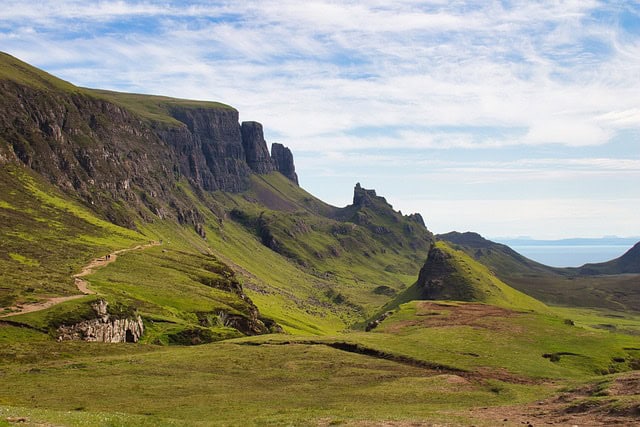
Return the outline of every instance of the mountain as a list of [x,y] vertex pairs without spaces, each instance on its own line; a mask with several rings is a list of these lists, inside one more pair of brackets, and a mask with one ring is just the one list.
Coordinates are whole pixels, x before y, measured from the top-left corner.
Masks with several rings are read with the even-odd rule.
[[[444,241],[440,241],[430,249],[426,262],[420,270],[416,283],[396,299],[389,307],[413,300],[438,300],[478,302],[516,310],[533,310],[541,312],[547,311],[545,305],[525,294],[512,288],[497,277],[483,264],[475,260],[462,250],[455,249]],[[476,238],[470,235],[466,238]]]
[[374,191],[355,186],[353,204],[342,208],[327,205],[299,187],[293,156],[288,148],[275,142],[269,152],[260,122],[239,120],[239,111],[225,104],[78,88],[5,54],[0,54],[0,186],[3,192],[0,201],[0,265],[5,279],[0,290],[0,306],[8,314],[22,306],[79,294],[73,276],[94,258],[154,241],[160,244],[122,255],[123,260],[96,271],[90,284],[98,295],[75,299],[46,312],[12,316],[13,320],[53,332],[62,324],[103,315],[91,309],[98,298],[124,313],[138,313],[147,329],[142,339],[162,343],[205,342],[239,334],[264,333],[274,328],[312,333],[340,330],[364,318],[412,283],[434,240],[419,214],[403,216]]
[[[364,425],[397,424],[522,425],[537,422],[588,424],[596,418],[604,424],[631,424],[638,416],[637,396],[640,318],[632,314],[550,307],[510,286],[537,292],[555,304],[591,306],[591,301],[620,310],[634,306],[638,275],[586,276],[545,267],[474,234],[451,234],[437,242],[419,214],[403,215],[372,189],[355,183],[351,205],[333,207],[300,188],[292,151],[275,142],[269,151],[260,122],[239,120],[239,112],[224,104],[78,88],[2,53],[0,57],[0,311],[0,425],[121,425],[125,426],[228,425]],[[624,277],[630,288],[602,286],[603,277]]]
[[487,266],[499,276],[527,275],[554,274],[560,274],[561,270],[538,263],[523,256],[506,245],[487,240],[477,233],[469,232],[460,233],[455,231],[449,233],[436,235],[437,239],[451,243],[454,247],[458,247],[462,249],[478,261]]

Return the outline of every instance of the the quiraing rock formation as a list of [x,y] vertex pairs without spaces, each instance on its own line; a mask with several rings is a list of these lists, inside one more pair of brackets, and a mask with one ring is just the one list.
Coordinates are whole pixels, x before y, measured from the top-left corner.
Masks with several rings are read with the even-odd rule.
[[108,303],[103,300],[99,300],[91,305],[96,314],[96,318],[83,321],[73,325],[63,325],[57,328],[58,341],[73,340],[80,340],[92,342],[119,343],[122,342],[138,342],[144,332],[144,325],[140,315],[122,318],[115,318],[108,313]]
[[186,178],[196,191],[212,191],[241,192],[249,188],[251,174],[262,174],[280,171],[292,180],[295,175],[292,157],[289,150],[283,147],[274,151],[285,151],[284,160],[271,158],[259,122],[245,122],[240,125],[238,111],[226,105],[211,103],[187,102],[175,99],[132,95],[135,105],[154,104],[152,114],[120,100],[120,94],[77,88],[52,76],[44,77],[42,72],[3,53],[0,59],[9,68],[14,67],[32,78],[30,83],[0,77],[0,163],[12,162],[25,165],[71,196],[82,199],[98,213],[116,224],[135,228],[135,215],[146,221],[169,217],[202,229],[202,218],[176,183]]
[[273,143],[271,149],[271,157],[275,165],[276,170],[299,186],[297,173],[296,172],[292,153],[290,149],[279,143]]
[[248,122],[242,122],[241,128],[242,142],[245,154],[246,162],[251,170],[260,174],[265,174],[274,171],[275,167],[268,150],[263,134],[263,129],[261,123],[250,121]]
[[419,298],[427,300],[445,300],[472,301],[476,299],[475,291],[473,284],[468,282],[465,278],[460,275],[455,266],[451,255],[434,245],[429,251],[427,259],[424,265],[420,271],[416,285],[419,291]]

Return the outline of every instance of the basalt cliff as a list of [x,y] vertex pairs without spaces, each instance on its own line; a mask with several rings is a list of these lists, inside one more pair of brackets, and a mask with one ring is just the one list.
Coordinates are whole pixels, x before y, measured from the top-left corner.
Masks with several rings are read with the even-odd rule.
[[[195,191],[241,192],[248,189],[250,174],[267,174],[277,170],[297,184],[297,177],[290,150],[280,144],[273,144],[273,158],[267,147],[261,124],[256,122],[239,122],[239,112],[224,104],[200,102],[187,103],[169,98],[128,95],[76,88],[61,81],[42,77],[43,72],[18,63],[31,78],[27,85],[20,79],[0,79],[0,163],[19,162],[30,168],[73,197],[79,197],[114,223],[132,228],[137,215],[146,220],[169,217],[201,229],[203,218],[190,205],[176,187],[176,182],[187,181]],[[157,117],[135,111],[152,97],[164,114]],[[19,62],[2,53],[2,61]]]

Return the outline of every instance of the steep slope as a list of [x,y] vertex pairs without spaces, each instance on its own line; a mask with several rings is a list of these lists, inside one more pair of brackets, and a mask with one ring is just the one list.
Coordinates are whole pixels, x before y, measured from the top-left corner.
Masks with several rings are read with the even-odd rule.
[[547,312],[548,308],[541,302],[511,287],[499,279],[485,266],[469,257],[464,251],[454,249],[444,242],[440,241],[430,250],[426,261],[420,272],[417,282],[388,306],[390,308],[411,300],[446,300],[455,301],[478,302],[516,310],[531,310],[541,312]]
[[[238,111],[224,104],[77,88],[5,54],[0,56],[0,159],[4,171],[21,171],[0,176],[4,189],[0,209],[3,231],[8,236],[20,236],[0,251],[3,270],[16,272],[0,292],[2,307],[76,293],[71,275],[96,256],[131,246],[133,242],[163,241],[162,247],[129,254],[89,277],[90,285],[113,305],[122,304],[140,312],[151,327],[148,334],[165,343],[168,336],[186,330],[198,339],[205,335],[222,336],[235,333],[224,320],[233,315],[268,324],[274,320],[289,332],[321,333],[336,332],[364,318],[415,281],[415,275],[431,245],[432,237],[418,216],[402,216],[372,191],[356,186],[354,205],[338,209],[317,199],[299,187],[290,149],[275,143],[270,155],[259,122],[238,122]],[[37,206],[41,198],[54,194],[62,215],[77,211],[102,227],[112,227],[130,238],[103,242],[100,228],[83,233],[76,249],[64,252],[69,261],[52,268],[56,259],[45,252],[62,247],[76,235],[54,226],[55,216]],[[59,309],[13,319],[44,328],[48,318],[60,320],[92,302],[90,297],[66,304]],[[31,245],[23,226],[32,222],[58,243]],[[58,272],[47,279],[47,286],[28,285],[49,273],[49,267]],[[18,175],[36,183],[27,188],[15,180]],[[73,228],[74,215],[66,215],[63,222]],[[13,207],[25,205],[18,215]]]

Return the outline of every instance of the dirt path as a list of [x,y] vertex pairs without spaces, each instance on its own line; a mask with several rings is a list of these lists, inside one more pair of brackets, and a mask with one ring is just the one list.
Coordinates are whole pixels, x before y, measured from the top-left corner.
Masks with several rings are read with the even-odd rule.
[[92,274],[98,269],[103,267],[115,261],[120,254],[135,250],[142,250],[154,246],[160,245],[159,241],[143,245],[138,245],[134,247],[118,250],[103,257],[96,258],[83,268],[80,273],[74,275],[75,285],[82,294],[63,297],[54,297],[35,303],[20,305],[9,307],[10,313],[0,314],[0,318],[9,317],[21,314],[29,313],[43,310],[64,302],[76,299],[81,298],[87,295],[95,294],[97,293],[89,288],[89,283],[83,277]]

